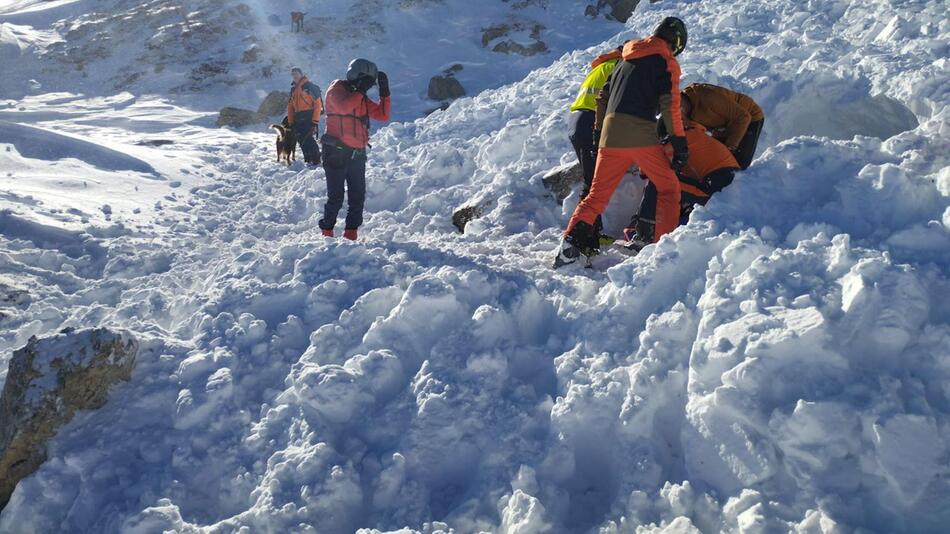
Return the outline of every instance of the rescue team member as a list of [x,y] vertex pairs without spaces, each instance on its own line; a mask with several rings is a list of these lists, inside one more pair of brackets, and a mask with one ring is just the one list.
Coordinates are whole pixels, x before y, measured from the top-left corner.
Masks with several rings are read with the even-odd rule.
[[[686,136],[689,148],[689,155],[686,163],[677,174],[680,181],[681,193],[681,216],[687,217],[695,204],[705,205],[710,197],[732,183],[739,166],[735,158],[725,145],[711,136],[701,124],[687,121]],[[624,231],[624,235],[634,248],[639,249],[655,241],[654,231],[657,197],[656,188],[652,182],[647,185],[638,213]]]
[[[622,57],[622,46],[617,49],[598,56],[592,63],[590,72],[582,83],[577,97],[570,109],[569,125],[570,131],[569,138],[580,163],[584,180],[584,187],[581,194],[582,199],[588,195],[593,180],[598,140],[595,136],[596,99]],[[594,225],[598,234],[603,229],[599,215]]]
[[733,153],[742,170],[747,169],[753,160],[758,141],[764,122],[764,113],[751,97],[719,86],[698,83],[687,86],[683,92],[683,106],[687,117],[713,131],[715,136]]
[[[326,134],[322,138],[328,197],[319,226],[324,236],[333,237],[338,214],[342,207],[345,192],[347,196],[348,208],[345,223],[344,237],[355,241],[358,236],[357,230],[362,225],[367,181],[365,177],[370,120],[385,121],[390,119],[391,103],[389,82],[386,73],[379,71],[374,63],[365,59],[355,59],[349,64],[345,80],[336,80],[330,85],[326,97],[326,113],[327,119]],[[374,102],[365,94],[378,83],[380,102]]]
[[311,82],[299,67],[292,67],[291,72],[292,80],[290,101],[288,102],[287,111],[288,122],[291,126],[297,138],[307,164],[313,166],[319,165],[321,158],[320,150],[315,138],[318,134],[320,120],[323,109],[323,102],[320,88]]
[[[624,61],[617,66],[598,98],[596,129],[602,131],[591,192],[576,207],[566,229],[554,264],[555,268],[576,261],[581,254],[590,255],[599,247],[599,238],[593,226],[598,215],[602,213],[627,170],[635,163],[656,187],[658,196],[655,233],[657,238],[674,230],[678,223],[680,204],[680,185],[674,170],[683,166],[689,157],[680,107],[680,67],[675,58],[686,47],[687,33],[685,25],[679,18],[669,17],[661,22],[651,37],[625,43],[622,55]],[[657,109],[671,134],[670,142],[674,152],[672,165],[657,137],[655,124]]]

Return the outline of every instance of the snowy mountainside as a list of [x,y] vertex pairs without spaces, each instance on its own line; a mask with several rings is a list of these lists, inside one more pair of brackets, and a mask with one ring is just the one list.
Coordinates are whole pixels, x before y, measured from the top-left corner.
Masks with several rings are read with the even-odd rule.
[[[166,96],[203,110],[232,105],[255,108],[264,94],[273,89],[287,90],[290,66],[302,66],[323,89],[343,73],[349,60],[360,55],[374,58],[382,68],[393,73],[393,91],[403,104],[396,112],[398,119],[412,119],[439,105],[425,97],[429,78],[456,64],[464,68],[454,75],[471,94],[515,81],[582,42],[595,43],[617,32],[621,25],[604,17],[586,17],[584,2],[487,0],[478,2],[455,0],[416,1],[400,0],[343,1],[259,0],[108,1],[74,0],[70,2],[0,2],[0,36],[8,71],[15,74],[0,81],[0,93],[10,97],[62,91],[99,96],[123,91]],[[306,12],[300,33],[291,33],[290,11]],[[493,51],[502,44],[509,53]]]
[[[142,337],[139,368],[104,409],[79,417],[55,439],[48,463],[20,485],[0,519],[0,532],[237,532],[449,531],[550,532],[942,532],[949,523],[947,457],[950,451],[950,276],[950,194],[946,7],[940,2],[705,1],[641,6],[622,33],[527,74],[527,79],[459,102],[425,119],[392,125],[377,132],[369,167],[369,217],[361,243],[325,241],[316,229],[325,192],[321,172],[275,166],[270,136],[205,129],[173,106],[116,105],[108,126],[99,112],[34,116],[37,128],[87,136],[102,126],[101,144],[148,137],[174,138],[180,143],[130,154],[154,168],[160,184],[187,179],[156,213],[113,211],[112,221],[96,226],[57,212],[53,196],[5,198],[12,210],[0,224],[0,282],[31,295],[3,308],[2,358],[29,336],[68,326],[115,325]],[[755,164],[676,232],[635,258],[608,257],[598,270],[549,271],[551,252],[576,195],[559,207],[539,184],[543,172],[572,158],[565,137],[567,107],[592,55],[649,29],[666,14],[682,14],[691,28],[690,46],[682,56],[685,81],[714,81],[747,91],[764,105],[766,141]],[[617,230],[642,184],[630,176],[612,206],[607,227]],[[88,158],[52,160],[145,181],[147,174]],[[453,209],[474,203],[486,207],[460,236],[450,222]],[[35,170],[42,159],[20,153],[22,128],[5,127],[19,137],[4,154]],[[6,121],[41,112],[43,97],[18,101]],[[69,105],[94,105],[72,96]]]

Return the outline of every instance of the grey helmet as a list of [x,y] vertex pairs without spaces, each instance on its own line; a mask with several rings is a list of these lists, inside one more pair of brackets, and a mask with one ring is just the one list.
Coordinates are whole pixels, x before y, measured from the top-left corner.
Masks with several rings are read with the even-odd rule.
[[347,69],[346,77],[348,81],[355,82],[360,78],[365,77],[369,77],[376,81],[378,73],[378,69],[375,63],[365,59],[359,58],[351,61]]

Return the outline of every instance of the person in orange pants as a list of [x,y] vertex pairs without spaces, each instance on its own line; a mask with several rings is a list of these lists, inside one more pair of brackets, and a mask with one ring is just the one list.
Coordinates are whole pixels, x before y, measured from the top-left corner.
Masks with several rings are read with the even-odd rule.
[[[637,165],[656,187],[658,192],[656,238],[674,230],[679,219],[680,185],[674,170],[682,167],[689,158],[680,107],[679,66],[675,58],[686,46],[687,34],[685,25],[679,18],[669,17],[661,22],[651,37],[625,43],[622,55],[624,61],[617,66],[598,98],[595,128],[601,131],[598,157],[590,193],[578,205],[565,230],[554,264],[555,268],[574,262],[582,255],[591,256],[599,246],[599,238],[594,226],[597,216],[603,212],[626,171],[633,165]],[[655,115],[658,108],[666,126],[671,133],[670,142],[674,152],[672,163],[665,153],[656,133]]]

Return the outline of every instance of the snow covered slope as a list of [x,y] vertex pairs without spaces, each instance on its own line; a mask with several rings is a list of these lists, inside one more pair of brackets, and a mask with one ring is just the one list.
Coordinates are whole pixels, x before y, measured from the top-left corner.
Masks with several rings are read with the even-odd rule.
[[[109,113],[85,112],[99,101],[76,99],[77,115],[34,115],[33,127],[89,137],[101,127],[100,149],[63,162],[146,183],[146,168],[123,168],[105,147],[150,165],[160,185],[193,179],[158,213],[112,211],[113,222],[76,220],[50,195],[35,203],[23,195],[3,200],[11,209],[0,221],[0,359],[34,335],[69,326],[113,325],[135,332],[142,342],[138,369],[102,410],[79,416],[54,440],[48,463],[19,486],[0,518],[0,532],[340,532],[409,529],[424,532],[943,532],[950,523],[950,304],[950,134],[947,9],[944,2],[703,0],[642,6],[621,35],[566,55],[517,83],[467,99],[423,120],[393,125],[378,132],[370,162],[370,216],[360,243],[324,240],[315,228],[325,192],[321,172],[276,166],[269,136],[207,130],[202,115],[139,97]],[[753,166],[676,232],[635,258],[605,257],[596,271],[547,269],[561,228],[576,196],[559,207],[540,186],[544,171],[570,159],[565,112],[592,54],[643,33],[668,14],[681,14],[690,26],[690,46],[683,55],[684,81],[715,81],[751,93],[766,108],[766,148]],[[606,224],[615,231],[641,185],[632,177],[621,189]],[[0,141],[0,154],[38,170],[49,160],[20,153],[20,138]],[[478,204],[485,213],[459,235],[450,222],[454,208]],[[13,102],[1,120],[20,123],[43,109],[28,99]],[[127,151],[139,139],[174,139],[173,144]],[[53,138],[70,153],[79,145]]]
[[[363,0],[355,3],[347,0],[146,0],[76,0],[64,2],[0,1],[0,52],[6,74],[0,81],[0,95],[11,97],[59,91],[101,96],[121,91],[170,97],[198,109],[219,109],[227,104],[255,108],[267,91],[289,88],[289,68],[301,65],[322,88],[342,75],[348,62],[355,56],[371,57],[393,75],[393,92],[402,104],[395,112],[399,119],[412,119],[440,105],[426,98],[429,79],[456,64],[464,68],[455,75],[471,95],[524,78],[526,73],[577,47],[577,43],[596,43],[616,33],[621,25],[604,17],[585,17],[585,2],[557,0]],[[291,34],[290,11],[306,12],[301,32]]]

